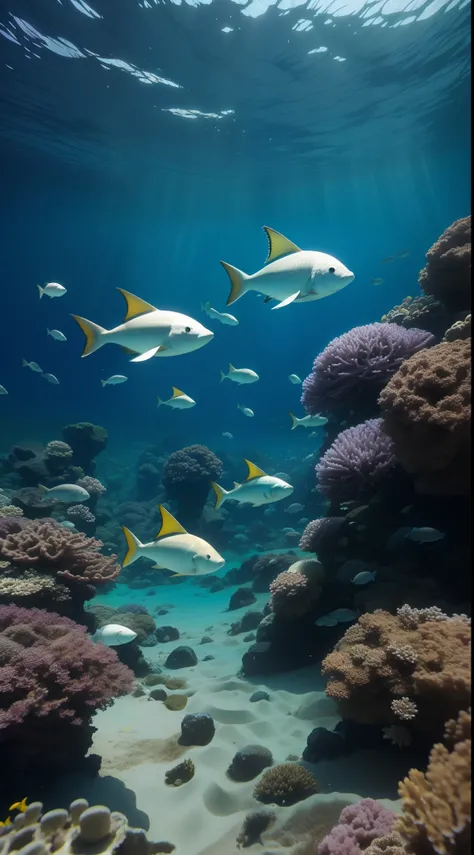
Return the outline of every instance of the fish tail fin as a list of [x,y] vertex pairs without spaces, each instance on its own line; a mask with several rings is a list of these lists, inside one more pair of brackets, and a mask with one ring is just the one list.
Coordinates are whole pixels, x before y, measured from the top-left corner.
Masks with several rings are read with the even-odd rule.
[[289,414],[292,420],[292,423],[291,430],[293,430],[297,427],[299,419],[298,421],[297,417],[290,411],[289,410]]
[[126,541],[127,547],[127,551],[121,566],[123,568],[134,562],[139,556],[139,551],[142,546],[142,544],[138,538],[126,527],[122,526]]
[[49,328],[47,328],[47,335],[51,335],[51,332]]
[[29,365],[28,361],[26,359],[22,358],[22,367],[28,367]]
[[37,286],[39,293],[39,299],[41,299],[43,297],[45,290],[43,287],[38,284]]
[[159,407],[164,404],[164,402],[159,396],[157,399],[157,407]]
[[250,277],[242,271],[235,267],[221,260],[221,264],[229,276],[231,287],[230,293],[225,306],[229,306],[240,298],[248,289],[247,281]]
[[43,497],[47,494],[48,490],[49,489],[45,486],[39,483],[37,488],[40,492],[42,497]]
[[100,382],[103,388],[104,387],[107,385],[107,380],[101,379],[100,378]]
[[226,496],[228,495],[228,491],[225,490],[215,482],[211,482],[211,485],[215,493],[216,497],[215,505],[214,506],[214,510],[218,510],[225,500]]
[[220,382],[221,382],[226,379],[227,376],[221,369],[220,374],[221,375]]
[[83,352],[81,356],[84,357],[89,355],[102,347],[105,342],[103,336],[107,333],[106,329],[82,317],[75,315],[71,315],[78,324],[85,336],[86,340]]

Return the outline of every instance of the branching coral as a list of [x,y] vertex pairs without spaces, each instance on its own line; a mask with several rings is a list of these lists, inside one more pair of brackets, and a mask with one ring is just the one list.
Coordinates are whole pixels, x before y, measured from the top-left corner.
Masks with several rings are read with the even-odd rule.
[[342,431],[337,437],[316,466],[318,489],[330,501],[344,501],[369,498],[395,467],[397,462],[394,452],[394,443],[384,430],[382,419],[373,419]]
[[222,464],[218,457],[204,445],[193,445],[172,453],[165,463],[163,475],[163,483],[169,498],[177,500],[178,504],[178,517],[186,525],[194,523],[199,519],[209,491],[211,481],[218,479],[222,472]]
[[391,833],[395,817],[394,813],[386,809],[381,803],[369,798],[348,806],[343,809],[339,818],[339,822],[321,842],[318,848],[319,855],[358,855],[362,852],[376,839]]
[[309,414],[337,412],[354,408],[358,411],[368,409],[375,412],[377,396],[380,390],[405,360],[420,350],[433,344],[435,340],[430,333],[417,329],[406,329],[393,324],[376,323],[354,328],[333,340],[315,360],[312,372],[303,382],[303,392],[301,401]]
[[398,787],[402,803],[402,814],[396,823],[395,829],[406,842],[407,850],[415,855],[468,855],[471,850],[470,840],[471,830],[471,748],[470,713],[462,712],[458,724],[449,722],[450,733],[457,727],[459,736],[465,737],[455,743],[451,751],[440,743],[433,747],[426,773],[414,769]]
[[415,487],[421,493],[464,493],[468,489],[471,405],[471,365],[470,340],[458,341],[443,343],[415,355],[405,362],[380,394],[379,401],[382,408],[386,432],[394,439],[396,456],[406,471],[415,475]]
[[[338,702],[343,717],[362,722],[385,725],[399,722],[399,705],[414,714],[410,726],[439,737],[446,719],[456,716],[459,710],[468,706],[470,691],[470,624],[464,617],[456,617],[433,621],[427,620],[410,629],[400,617],[379,610],[374,613],[362,615],[354,626],[349,629],[333,651],[323,661],[323,673],[329,677],[326,690],[328,696]],[[408,646],[413,653],[410,661],[393,652]],[[394,711],[393,702],[397,704]]]
[[449,308],[457,311],[470,308],[471,302],[471,215],[454,222],[440,237],[433,245],[426,255],[427,263],[424,269],[420,272],[419,283],[423,291],[439,300]]
[[84,756],[90,744],[91,734],[90,721],[94,711],[106,708],[113,698],[131,691],[133,683],[133,673],[118,661],[116,653],[103,645],[96,645],[87,637],[85,628],[60,615],[36,609],[24,609],[13,606],[0,606],[0,767],[11,768],[25,765],[43,768]]
[[309,797],[319,791],[318,783],[309,771],[296,763],[283,763],[267,770],[261,777],[254,790],[254,798],[265,804],[276,804],[282,806],[290,806]]

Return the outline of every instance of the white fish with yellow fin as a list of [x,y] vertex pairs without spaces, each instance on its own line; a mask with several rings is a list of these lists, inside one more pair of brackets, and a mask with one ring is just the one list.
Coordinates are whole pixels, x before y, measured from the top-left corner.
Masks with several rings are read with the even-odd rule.
[[323,426],[329,422],[327,418],[319,414],[313,415],[307,415],[303,417],[299,418],[294,415],[290,410],[289,412],[292,422],[291,431],[300,426],[306,428],[319,427]]
[[54,282],[50,282],[43,286],[37,285],[40,300],[44,296],[51,298],[58,298],[63,296],[67,293],[67,289],[59,283]]
[[202,309],[211,319],[217,320],[221,323],[225,325],[234,326],[239,325],[239,321],[236,317],[229,313],[222,313],[215,309],[211,307],[210,301],[200,305]]
[[211,545],[201,538],[187,532],[163,505],[159,505],[162,521],[160,530],[154,541],[144,544],[126,527],[122,527],[127,543],[127,551],[121,567],[126,567],[142,557],[153,560],[155,569],[167,569],[178,575],[206,575],[217,571],[224,566],[225,560]]
[[234,482],[234,488],[227,491],[213,481],[212,486],[216,496],[215,509],[219,509],[225,501],[230,500],[251,504],[256,507],[282,500],[292,494],[293,488],[289,483],[275,476],[270,476],[256,465],[245,459],[248,469],[247,479],[242,483]]
[[221,371],[221,382],[226,379],[228,379],[240,385],[247,384],[251,384],[256,382],[260,379],[258,374],[250,368],[236,368],[229,362],[229,369],[227,374]]
[[131,362],[143,362],[155,356],[176,356],[197,350],[212,340],[214,334],[192,318],[178,312],[157,309],[149,303],[123,289],[116,289],[125,297],[127,308],[123,323],[112,329],[108,330],[80,316],[72,315],[86,336],[86,341],[82,357],[90,355],[108,343],[117,344],[133,355]]
[[251,418],[255,416],[254,412],[251,408],[238,404],[237,407],[245,416]]
[[98,629],[91,637],[92,641],[101,643],[108,647],[115,647],[130,643],[137,637],[137,633],[128,627],[118,624],[106,624]]
[[245,293],[252,290],[262,293],[269,299],[274,299],[279,302],[272,309],[281,308],[293,302],[302,302],[318,300],[337,292],[353,281],[354,275],[347,267],[334,257],[322,252],[301,250],[297,245],[275,230],[264,226],[269,245],[269,251],[265,267],[250,276],[227,262],[220,261],[230,278],[231,289],[226,306],[231,305]]
[[181,410],[188,409],[195,406],[196,402],[189,396],[175,387],[172,387],[173,393],[170,399],[165,401],[158,397],[157,407],[164,405],[171,407],[171,408]]

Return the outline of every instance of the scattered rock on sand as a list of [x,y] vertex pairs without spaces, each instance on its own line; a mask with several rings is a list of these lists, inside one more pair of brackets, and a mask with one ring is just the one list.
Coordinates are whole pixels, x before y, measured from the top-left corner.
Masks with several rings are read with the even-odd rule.
[[180,637],[180,633],[178,629],[172,626],[160,626],[155,631],[155,635],[157,642],[162,643],[178,640]]
[[263,700],[270,701],[270,695],[266,692],[262,690],[259,690],[255,692],[249,698],[250,702],[257,702]]
[[166,691],[163,689],[159,688],[155,688],[150,691],[149,696],[151,698],[154,700],[159,701],[164,701],[168,698]]
[[256,777],[266,768],[273,764],[273,757],[270,750],[260,745],[248,745],[236,752],[230,765],[227,771],[228,776],[234,781],[243,782],[252,780]]
[[248,588],[238,588],[231,596],[229,603],[228,610],[230,611],[242,608],[251,605],[256,602],[256,598],[252,591]]
[[198,663],[198,659],[193,649],[188,646],[179,646],[172,651],[167,658],[165,664],[166,668],[176,669],[193,666]]
[[203,746],[209,744],[213,739],[215,732],[215,726],[212,717],[206,713],[198,713],[196,714],[189,714],[184,717],[181,724],[181,735],[178,741],[182,745],[196,745]]
[[202,640],[199,642],[202,646],[202,644],[213,643],[214,640],[210,637],[208,636],[204,636],[200,639]]

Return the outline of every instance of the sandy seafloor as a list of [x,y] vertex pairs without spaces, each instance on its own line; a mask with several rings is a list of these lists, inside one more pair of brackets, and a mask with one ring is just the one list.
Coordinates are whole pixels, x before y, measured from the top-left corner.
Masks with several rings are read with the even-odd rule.
[[[238,676],[243,654],[250,644],[243,640],[246,634],[228,636],[229,625],[239,619],[249,607],[230,612],[226,610],[234,587],[213,594],[187,581],[179,585],[158,586],[150,597],[146,589],[133,590],[118,584],[112,593],[95,597],[94,602],[117,606],[126,602],[142,603],[153,614],[157,607],[169,607],[169,613],[157,620],[157,624],[177,626],[181,639],[142,650],[146,658],[172,676],[184,677],[189,701],[184,711],[169,711],[160,701],[130,696],[119,699],[111,707],[95,716],[94,723],[97,729],[92,750],[103,758],[99,778],[93,781],[77,778],[62,781],[54,802],[60,805],[79,795],[127,813],[130,824],[149,825],[148,839],[175,843],[177,855],[233,855],[241,851],[235,843],[246,812],[267,807],[252,798],[255,781],[234,784],[225,773],[236,751],[248,744],[260,744],[272,750],[275,763],[300,758],[309,733],[317,725],[332,729],[339,720],[334,703],[324,695],[324,682],[317,666],[266,678],[244,679]],[[297,838],[311,827],[331,828],[344,805],[366,797],[377,798],[397,810],[397,781],[400,776],[392,755],[390,761],[372,751],[362,751],[350,756],[309,766],[321,786],[321,793],[292,807],[274,808],[278,820],[263,836],[263,846],[257,843],[245,851],[267,854],[290,852]],[[211,743],[204,747],[178,747],[175,742],[184,714],[207,712],[213,717],[217,730]],[[165,771],[189,757],[196,766],[195,778],[181,787],[170,787],[164,784]],[[199,659],[197,666],[175,670],[163,668],[169,652],[179,645],[191,645]],[[269,693],[270,701],[249,702],[249,697],[259,688]],[[252,609],[263,609],[269,594],[258,594]],[[212,638],[213,643],[199,644],[204,634]],[[216,658],[203,662],[208,654]]]

